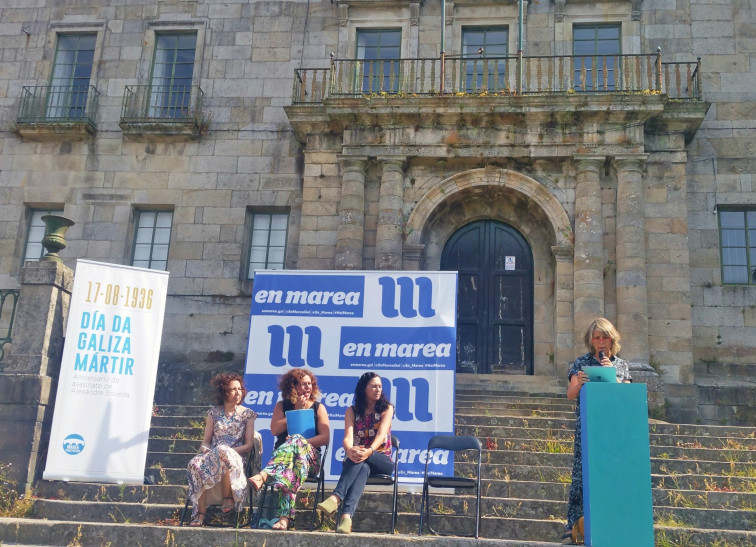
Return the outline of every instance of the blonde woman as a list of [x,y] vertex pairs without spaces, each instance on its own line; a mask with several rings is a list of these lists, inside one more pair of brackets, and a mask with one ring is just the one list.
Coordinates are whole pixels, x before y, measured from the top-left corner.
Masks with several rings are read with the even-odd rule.
[[572,482],[569,495],[565,540],[564,544],[571,544],[577,541],[578,533],[572,532],[579,520],[583,515],[583,492],[581,434],[580,403],[578,396],[581,388],[588,381],[588,377],[582,368],[589,366],[604,366],[616,368],[617,382],[631,382],[628,363],[617,356],[620,350],[621,336],[611,322],[604,318],[597,318],[590,324],[584,336],[584,342],[589,352],[574,361],[569,368],[568,379],[567,398],[571,400],[577,400],[574,442],[574,454],[572,474]]

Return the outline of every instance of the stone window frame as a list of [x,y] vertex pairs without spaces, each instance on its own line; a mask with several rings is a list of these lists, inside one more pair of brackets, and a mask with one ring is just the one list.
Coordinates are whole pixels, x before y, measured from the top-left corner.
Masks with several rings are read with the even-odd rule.
[[186,20],[159,20],[147,22],[144,39],[142,53],[139,63],[139,67],[136,81],[126,82],[126,85],[149,85],[151,78],[158,33],[187,33],[196,32],[196,37],[194,67],[191,86],[199,86],[202,78],[204,53],[207,27],[207,21],[203,19],[188,19]]
[[[174,234],[174,230],[175,212],[173,207],[159,206],[141,205],[138,207],[134,207],[132,211],[132,231],[131,247],[129,251],[128,265],[138,267],[146,267],[144,266],[135,266],[134,262],[134,258],[137,242],[139,227],[140,216],[145,213],[160,213],[171,212],[170,234],[168,239],[164,271],[168,271],[168,265],[170,261],[170,247]],[[154,238],[150,245],[150,258],[148,267],[152,269],[156,269],[152,263],[152,253],[154,246]]]
[[[723,286],[756,286],[756,249],[756,240],[751,242],[750,233],[756,233],[756,219],[753,225],[749,224],[749,217],[756,217],[756,206],[752,205],[736,206],[729,206],[719,206],[716,211],[717,215],[718,245],[719,245],[721,282]],[[746,265],[748,278],[745,282],[729,281],[725,281],[725,249],[723,239],[722,216],[727,213],[743,213],[745,218],[745,225],[742,230],[744,233],[745,241],[744,246],[746,254]]]
[[[517,3],[488,5],[487,3],[475,4],[463,3],[456,1],[454,5],[454,14],[446,19],[447,27],[451,26],[451,32],[446,34],[446,54],[455,56],[462,55],[462,32],[464,28],[477,27],[507,27],[507,45],[508,55],[516,54],[518,47],[518,20],[519,16]],[[492,9],[496,10],[495,15],[490,14]]]
[[577,25],[604,24],[615,24],[620,26],[620,49],[623,55],[637,55],[642,53],[641,48],[641,24],[639,18],[634,17],[636,2],[627,0],[616,1],[604,0],[599,9],[596,2],[568,1],[560,17],[559,11],[555,11],[554,36],[555,55],[572,55],[573,49],[573,26]]
[[51,79],[58,43],[58,39],[60,35],[83,34],[95,34],[96,36],[90,79],[90,85],[98,89],[98,69],[101,63],[104,40],[106,21],[73,22],[56,21],[50,23],[47,34],[45,50],[50,52],[48,59],[46,54],[45,59],[37,65],[37,80],[43,83],[39,85],[49,85]]
[[[37,261],[44,255],[45,250],[41,243],[44,233],[44,223],[33,226],[32,224],[35,219],[35,215],[41,213],[39,217],[49,214],[53,214],[64,215],[64,204],[27,204],[26,209],[25,228],[19,232],[23,235],[23,248],[20,257],[20,266],[22,267],[29,262],[33,262],[36,260],[27,257],[30,243],[40,247],[40,255]],[[30,237],[34,228],[42,227],[42,236],[38,240],[30,241]],[[40,232],[36,229],[35,234]]]
[[287,269],[289,260],[291,255],[289,247],[291,243],[289,239],[292,233],[291,225],[292,217],[292,210],[288,207],[248,207],[246,211],[244,229],[243,250],[241,260],[240,277],[247,291],[249,291],[254,278],[253,274],[250,270],[250,265],[253,225],[254,217],[258,214],[281,215],[286,215],[287,219],[285,236],[284,253],[282,269]]
[[388,29],[401,29],[400,50],[400,58],[416,58],[418,49],[419,2],[406,0],[389,2],[379,2],[369,3],[352,0],[339,3],[339,36],[337,50],[337,57],[343,59],[352,59],[357,57],[357,30]]

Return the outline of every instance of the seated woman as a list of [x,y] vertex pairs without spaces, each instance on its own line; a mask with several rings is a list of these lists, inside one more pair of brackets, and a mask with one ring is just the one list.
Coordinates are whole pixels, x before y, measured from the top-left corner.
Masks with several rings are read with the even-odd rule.
[[240,405],[246,393],[241,375],[234,373],[222,373],[215,376],[210,382],[214,389],[217,406],[211,408],[207,414],[204,436],[200,451],[188,464],[189,498],[193,505],[191,526],[202,526],[206,515],[206,504],[222,502],[221,513],[227,513],[235,509],[240,510],[245,500],[247,483],[244,473],[244,463],[241,456],[249,453],[254,444],[254,424],[256,416],[255,412]]
[[383,392],[381,379],[375,372],[367,372],[360,377],[355,389],[354,405],[348,408],[345,415],[345,428],[343,445],[345,452],[342,474],[332,495],[317,506],[319,511],[332,515],[338,510],[339,506],[343,501],[342,518],[336,530],[340,533],[351,533],[352,519],[368,478],[372,474],[392,474],[393,468],[391,457],[391,435],[390,426],[393,415],[393,408]]
[[[275,405],[271,421],[271,433],[277,438],[270,462],[260,472],[248,480],[257,491],[268,481],[279,491],[278,521],[271,527],[275,530],[286,530],[294,516],[296,495],[308,473],[318,474],[320,466],[320,447],[327,445],[330,439],[330,426],[326,408],[316,400],[320,392],[315,375],[306,369],[293,369],[284,374],[279,383],[282,399]],[[300,434],[288,435],[286,414],[288,410],[312,409],[315,415],[315,436],[306,439]]]

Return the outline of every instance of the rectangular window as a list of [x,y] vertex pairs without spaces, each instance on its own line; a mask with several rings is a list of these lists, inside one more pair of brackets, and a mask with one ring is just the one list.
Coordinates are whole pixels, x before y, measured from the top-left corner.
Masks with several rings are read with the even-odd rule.
[[190,117],[191,96],[193,72],[197,37],[196,33],[157,33],[155,52],[150,85],[150,118],[166,118],[170,119]]
[[756,208],[735,209],[719,210],[718,217],[719,221],[722,274],[722,283],[727,284],[756,284]]
[[63,210],[55,209],[36,209],[31,211],[27,233],[24,255],[24,264],[31,261],[39,261],[41,257],[45,254],[45,250],[42,244],[42,240],[45,232],[45,224],[42,220],[43,216],[49,214],[63,214]]
[[616,75],[619,68],[621,50],[620,43],[620,25],[612,24],[602,24],[598,25],[574,25],[573,30],[573,53],[575,57],[574,74],[574,90],[579,91],[612,91],[616,89]]
[[50,89],[47,100],[46,117],[51,118],[84,118],[85,114],[93,63],[96,40],[96,34],[60,34],[58,38],[51,79]]
[[288,213],[261,213],[255,212],[252,216],[249,259],[247,279],[253,279],[255,270],[264,269],[276,270],[284,268],[288,225]]
[[139,210],[137,216],[134,243],[131,265],[141,267],[159,270],[167,270],[167,263],[171,231],[173,211],[159,211]]
[[362,76],[362,93],[388,92],[393,93],[397,92],[400,79],[401,29],[363,29],[357,31],[357,58],[364,61],[361,72]]
[[468,27],[462,29],[462,53],[465,58],[470,60],[465,61],[465,69],[466,79],[465,88],[467,92],[498,91],[506,88],[506,57],[508,53],[508,27]]

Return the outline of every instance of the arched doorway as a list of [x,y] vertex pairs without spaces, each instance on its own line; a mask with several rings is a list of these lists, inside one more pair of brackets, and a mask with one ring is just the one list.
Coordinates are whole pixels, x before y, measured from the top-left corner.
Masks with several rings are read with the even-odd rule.
[[465,225],[454,233],[445,244],[441,259],[441,270],[455,270],[459,272],[457,307],[457,372],[524,374],[533,374],[533,258],[530,246],[521,234],[511,226],[495,220],[480,220]]

